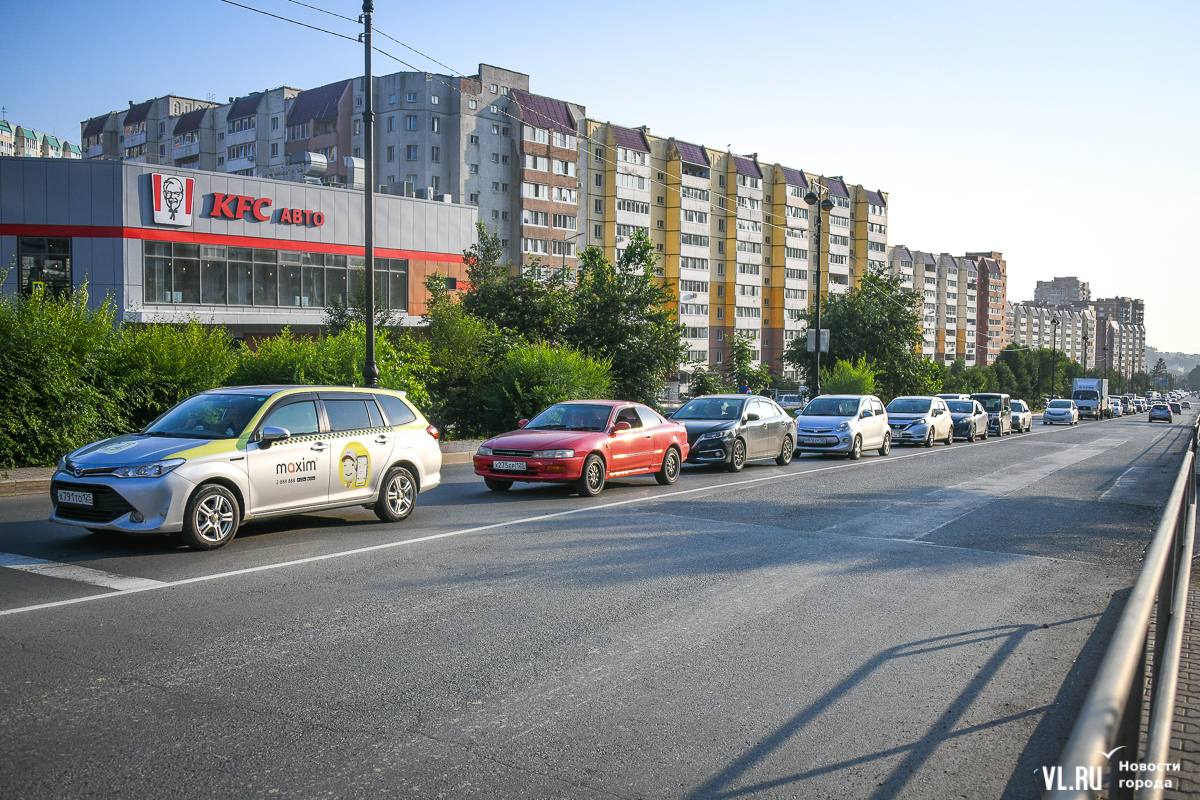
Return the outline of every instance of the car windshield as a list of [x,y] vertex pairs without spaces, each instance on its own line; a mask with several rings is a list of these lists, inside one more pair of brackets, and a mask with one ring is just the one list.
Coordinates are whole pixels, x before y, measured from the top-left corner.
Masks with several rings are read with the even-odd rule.
[[1076,400],[1094,400],[1098,399],[1098,393],[1093,390],[1080,390],[1073,392],[1072,398]]
[[190,398],[178,404],[148,426],[141,433],[148,436],[167,436],[187,438],[218,439],[237,438],[270,395],[204,393]]
[[1048,404],[1048,408],[1061,408],[1068,409],[1072,406],[1072,401],[1066,400],[1053,400]]
[[931,401],[924,398],[896,398],[886,408],[889,414],[928,413],[930,409]]
[[671,417],[676,420],[729,420],[740,419],[745,400],[736,399],[708,397],[693,399],[683,406]]
[[971,413],[973,410],[973,403],[969,401],[960,401],[947,401],[947,405],[952,413]]
[[989,396],[981,396],[976,398],[987,412],[991,413],[1001,411],[1002,405],[1002,399],[997,396],[987,397]]
[[859,398],[846,398],[820,397],[813,400],[802,412],[802,416],[818,416],[851,417],[858,413],[859,403]]
[[525,429],[546,429],[592,431],[602,431],[606,429],[612,407],[605,405],[559,404],[545,410],[528,423]]
[[1022,401],[1012,401],[1011,406],[1012,410],[1019,413],[1022,413],[1026,410]]

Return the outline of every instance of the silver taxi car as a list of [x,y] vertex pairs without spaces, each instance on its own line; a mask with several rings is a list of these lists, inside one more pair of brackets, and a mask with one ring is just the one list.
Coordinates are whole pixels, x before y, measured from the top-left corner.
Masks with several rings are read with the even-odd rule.
[[357,505],[372,508],[382,521],[403,521],[413,511],[417,494],[438,486],[442,461],[436,431],[401,392],[379,389],[307,386],[250,386],[209,390],[182,401],[141,431],[95,442],[63,457],[51,480],[52,521],[99,531],[176,534],[193,549],[214,550],[232,541],[242,521]]

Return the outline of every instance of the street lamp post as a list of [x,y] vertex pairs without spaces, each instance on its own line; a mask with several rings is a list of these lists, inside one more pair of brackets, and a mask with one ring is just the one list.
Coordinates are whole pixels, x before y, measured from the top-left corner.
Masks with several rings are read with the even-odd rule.
[[1056,395],[1056,366],[1057,344],[1057,331],[1060,320],[1057,317],[1051,320],[1052,332],[1052,358],[1051,381],[1051,389],[1050,396],[1053,400]]
[[[824,188],[815,183],[806,194],[804,200],[812,208],[816,208],[817,213],[815,245],[814,249],[816,268],[816,287],[815,310],[816,323],[815,370],[815,390],[812,397],[820,396],[820,363],[821,341],[821,257],[823,222],[823,212],[828,213],[834,206],[828,195],[818,204],[819,198],[817,190]],[[808,333],[812,335],[811,326]]]
[[566,271],[566,261],[567,253],[566,242],[571,241],[573,242],[578,236],[582,235],[586,231],[580,231],[573,235],[568,237],[563,240],[562,257],[562,270],[565,277]]
[[364,74],[363,83],[364,105],[363,117],[364,191],[365,286],[366,323],[365,358],[363,369],[363,377],[365,386],[376,387],[379,373],[375,355],[375,317],[373,211],[373,116],[372,43],[372,22],[373,0],[365,0],[362,7],[363,12]]

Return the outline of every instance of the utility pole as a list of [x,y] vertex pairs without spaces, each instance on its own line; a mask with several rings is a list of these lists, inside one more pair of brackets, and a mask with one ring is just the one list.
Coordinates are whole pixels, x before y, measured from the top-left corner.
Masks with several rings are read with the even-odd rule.
[[[823,227],[822,212],[831,210],[834,206],[828,196],[818,204],[819,197],[815,189],[823,188],[815,183],[804,199],[811,209],[816,209],[816,233],[814,250],[816,269],[816,288],[815,309],[816,325],[815,366],[815,389],[811,397],[820,396],[820,356],[822,341],[821,314],[821,265],[822,233]],[[810,338],[813,333],[811,326],[808,331]]]
[[375,296],[373,222],[373,116],[372,43],[372,22],[373,0],[365,0],[362,7],[363,12],[364,74],[363,82],[364,104],[363,120],[364,174],[364,211],[366,326],[365,359],[363,369],[364,384],[369,387],[376,387],[379,375],[375,353]]

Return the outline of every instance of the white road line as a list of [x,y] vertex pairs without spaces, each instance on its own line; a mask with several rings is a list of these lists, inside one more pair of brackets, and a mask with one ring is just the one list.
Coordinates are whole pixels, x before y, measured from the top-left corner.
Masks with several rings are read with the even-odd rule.
[[[907,454],[849,462],[833,466],[779,474],[715,485],[646,496],[463,529],[387,543],[207,575],[70,599],[0,610],[0,616],[14,615],[33,611],[101,600],[130,594],[157,590],[263,572],[401,547],[467,534],[537,522],[573,515],[599,511],[632,504],[664,500],[703,492],[716,493],[759,483],[798,479],[811,474],[843,469],[860,468],[893,463],[910,458],[928,457],[943,452],[943,448]],[[974,444],[957,444],[947,450],[955,452],[980,446],[994,446],[1008,442],[1021,442],[1033,437],[1066,431],[1078,431],[1077,427],[1066,426],[1036,433],[1019,434],[1012,438],[1001,438],[996,442],[978,442]]]
[[149,579],[126,576],[77,565],[57,562],[9,553],[0,553],[0,566],[15,570],[64,580],[68,580],[125,591],[163,587],[163,582]]

